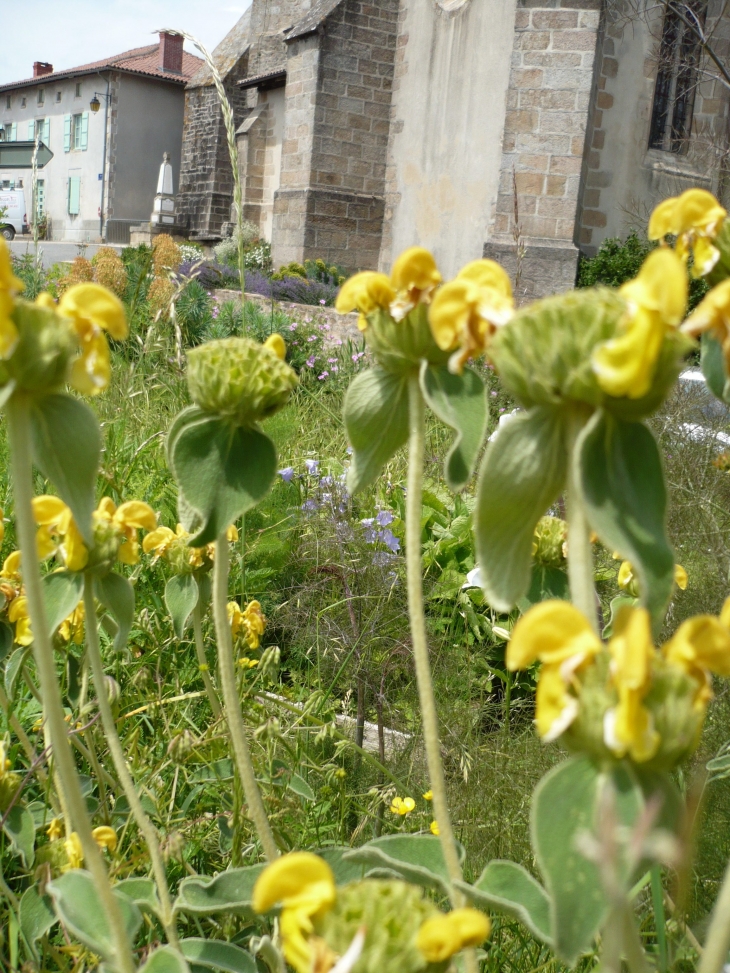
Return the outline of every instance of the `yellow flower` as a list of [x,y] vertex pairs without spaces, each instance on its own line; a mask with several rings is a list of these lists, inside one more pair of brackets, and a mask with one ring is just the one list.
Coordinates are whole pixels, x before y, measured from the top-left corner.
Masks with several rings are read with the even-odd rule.
[[267,867],[258,878],[253,889],[253,907],[255,912],[262,914],[281,902],[280,927],[284,956],[297,973],[312,973],[312,949],[308,940],[313,931],[313,919],[329,910],[335,902],[336,894],[334,876],[330,867],[321,857],[307,852],[293,852],[279,858]]
[[433,257],[426,249],[419,247],[411,247],[402,253],[394,263],[391,273],[391,282],[396,294],[390,305],[390,313],[395,321],[400,321],[420,303],[430,303],[433,292],[442,280]]
[[228,619],[231,625],[232,637],[234,641],[240,636],[245,639],[250,649],[257,650],[260,646],[260,637],[264,633],[266,620],[258,601],[254,600],[247,605],[246,610],[242,610],[237,602],[229,602],[227,606]]
[[431,789],[428,789],[422,796],[424,800],[428,801],[432,801],[433,797],[433,793]]
[[578,700],[571,691],[579,671],[592,662],[603,646],[580,611],[565,601],[547,600],[533,607],[520,618],[515,626],[507,649],[506,660],[507,668],[512,671],[526,668],[538,660],[542,663],[536,695],[536,724],[539,735],[546,741],[554,740],[564,732],[578,715]]
[[49,839],[53,841],[60,839],[63,833],[60,820],[59,818],[54,817],[48,827],[46,833]]
[[730,374],[730,279],[726,279],[707,293],[703,299],[682,325],[681,331],[693,337],[697,337],[705,332],[711,332],[722,347],[725,364],[725,371]]
[[619,292],[628,301],[628,308],[621,325],[621,333],[598,346],[593,352],[592,366],[600,386],[607,394],[617,397],[642,398],[649,390],[667,329],[678,326],[684,316],[687,299],[687,278],[682,263],[672,250],[660,249],[649,254],[636,278],[623,285]]
[[272,333],[266,340],[263,346],[272,351],[282,362],[286,357],[286,345],[282,336],[277,333]]
[[678,588],[683,591],[686,590],[688,583],[688,574],[681,564],[675,564],[674,569],[674,581]]
[[[617,578],[618,586],[623,590],[625,590],[635,597],[638,597],[638,586],[637,581],[632,564],[628,561],[623,561],[620,566]],[[675,564],[674,569],[674,582],[682,591],[686,590],[688,582],[688,576],[686,571],[680,564]]]
[[430,830],[433,835],[438,836],[440,835],[440,829],[438,825],[437,821],[433,820],[430,825]]
[[20,581],[21,552],[18,550],[13,552],[6,558],[0,571],[0,577],[7,580],[19,583]]
[[430,327],[437,345],[444,351],[456,350],[449,363],[450,370],[461,373],[467,360],[483,353],[490,337],[498,327],[507,323],[514,313],[514,302],[509,278],[503,269],[494,261],[483,259],[470,262],[462,269],[454,280],[446,284],[436,292],[429,313]]
[[442,963],[463,949],[479,946],[490,935],[491,925],[489,918],[477,910],[470,908],[461,908],[446,914],[440,914],[426,920],[420,928],[416,940],[416,946],[428,963]]
[[58,496],[42,495],[33,498],[32,504],[35,521],[39,528],[36,537],[36,545],[39,558],[44,559],[60,551],[65,566],[72,571],[82,571],[88,563],[89,552],[68,507]]
[[[144,537],[142,545],[144,553],[148,554],[152,551],[154,554],[153,563],[161,557],[164,557],[171,545],[180,535],[175,533],[169,528],[165,526],[159,526]],[[183,529],[178,525],[179,531]]]
[[254,668],[259,665],[259,660],[252,660],[247,657],[243,657],[238,660],[238,666],[245,670]]
[[65,848],[68,860],[69,867],[73,869],[79,868],[83,865],[84,857],[80,839],[76,832],[72,832],[65,841]]
[[11,317],[15,304],[15,295],[25,288],[23,282],[13,274],[10,252],[4,239],[0,239],[0,359],[5,360],[11,357],[19,339],[19,334],[16,326]]
[[85,608],[82,600],[77,606],[61,624],[58,629],[58,633],[62,640],[66,642],[72,642],[77,645],[82,645],[84,640],[84,630]]
[[7,750],[7,746],[4,741],[0,741],[0,782],[11,768],[11,761],[6,757]]
[[120,300],[110,291],[98,284],[84,283],[70,287],[60,299],[57,310],[60,315],[69,319],[80,342],[81,354],[72,367],[70,382],[79,391],[85,394],[93,395],[103,390],[109,383],[111,373],[109,349],[104,332],[108,332],[113,339],[121,340],[127,337],[128,329],[124,308]]
[[413,798],[409,797],[403,798],[397,796],[391,801],[390,811],[401,816],[405,816],[415,809],[415,802]]
[[648,236],[650,240],[661,240],[668,234],[676,236],[676,252],[685,264],[691,253],[694,258],[692,277],[699,278],[710,272],[720,258],[720,252],[712,243],[719,231],[728,212],[722,207],[711,193],[702,189],[693,188],[686,191],[679,196],[666,199],[655,208],[649,221]]
[[99,826],[92,830],[92,835],[96,843],[101,849],[105,849],[112,853],[115,851],[118,842],[117,835],[114,829],[108,826]]
[[604,720],[604,741],[610,750],[621,758],[627,754],[636,762],[644,762],[654,757],[661,739],[654,728],[653,717],[642,701],[651,687],[652,665],[656,655],[651,636],[651,623],[648,611],[642,608],[625,607],[619,613],[614,626],[614,634],[609,643],[611,681],[618,693],[618,706],[607,711]]
[[33,637],[27,599],[23,594],[13,600],[10,604],[8,610],[8,618],[11,623],[15,624],[15,643],[22,646],[27,646],[33,643]]
[[340,313],[348,313],[354,311],[359,311],[358,328],[362,331],[367,330],[367,315],[379,308],[388,309],[395,296],[395,290],[390,280],[385,274],[370,271],[366,271],[357,274],[345,281],[338,294],[335,305],[336,310]]
[[137,538],[137,531],[141,529],[152,532],[157,528],[156,514],[148,504],[140,501],[130,501],[123,503],[117,508],[110,498],[103,497],[94,516],[94,520],[108,522],[123,538],[122,543],[117,553],[118,560],[124,564],[133,565],[139,561],[139,544]]
[[708,615],[695,616],[682,623],[674,635],[663,647],[662,652],[668,662],[678,667],[698,682],[698,688],[695,704],[702,709],[712,697],[710,672],[726,677],[730,677],[730,630],[728,626],[730,619],[730,598],[725,603],[719,619]]

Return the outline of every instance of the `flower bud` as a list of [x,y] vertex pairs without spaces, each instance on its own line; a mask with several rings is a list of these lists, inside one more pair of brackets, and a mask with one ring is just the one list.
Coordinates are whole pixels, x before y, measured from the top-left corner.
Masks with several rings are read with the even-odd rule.
[[258,668],[260,673],[265,677],[271,680],[275,680],[278,674],[281,652],[279,646],[269,646],[263,651]]
[[401,320],[396,321],[387,310],[380,308],[368,315],[367,320],[368,326],[365,332],[366,343],[372,352],[379,365],[387,371],[398,374],[406,373],[420,366],[420,362],[425,358],[430,364],[441,365],[448,363],[450,353],[439,348],[433,336],[428,319],[428,307],[424,304],[418,304]]
[[116,706],[119,702],[121,697],[121,688],[118,682],[112,676],[106,675],[104,678],[107,695],[109,702],[112,707]]
[[66,383],[72,359],[78,349],[77,341],[67,323],[52,310],[45,307],[19,300],[14,309],[12,318],[18,330],[19,340],[10,359],[0,363],[0,385],[14,380],[18,389],[28,392],[46,393],[59,389]]
[[183,763],[187,757],[197,744],[197,740],[190,730],[186,729],[173,737],[167,748],[167,754],[176,763]]
[[532,555],[536,564],[547,567],[561,567],[565,564],[564,547],[567,536],[567,524],[559,518],[548,516],[543,516],[538,523],[533,536]]
[[188,386],[194,402],[204,411],[218,415],[238,426],[250,426],[273,414],[285,405],[297,382],[296,374],[274,351],[248,339],[235,337],[206,343],[188,352]]

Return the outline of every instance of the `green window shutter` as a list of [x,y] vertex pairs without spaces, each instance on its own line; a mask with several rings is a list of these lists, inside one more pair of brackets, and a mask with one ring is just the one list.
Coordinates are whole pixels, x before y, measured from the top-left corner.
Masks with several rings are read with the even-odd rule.
[[68,211],[69,215],[78,215],[80,211],[80,177],[69,177],[68,194]]
[[64,115],[64,152],[70,152],[71,146],[71,135],[72,115]]
[[89,115],[87,111],[82,114],[81,125],[81,150],[86,151],[88,147],[88,123]]
[[27,136],[27,140],[30,141],[34,140],[35,136],[35,122],[32,120],[28,122]]

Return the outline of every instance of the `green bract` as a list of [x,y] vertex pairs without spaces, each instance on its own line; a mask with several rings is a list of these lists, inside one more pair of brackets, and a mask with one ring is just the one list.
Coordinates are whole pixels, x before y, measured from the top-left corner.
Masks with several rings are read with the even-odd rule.
[[13,388],[30,393],[48,393],[61,388],[66,382],[71,361],[78,348],[76,338],[66,322],[51,310],[23,301],[18,301],[11,316],[19,332],[19,340],[12,355],[7,361],[0,363],[0,384],[13,383]]
[[273,414],[285,405],[298,380],[294,371],[271,351],[254,341],[243,338],[234,337],[208,342],[188,352],[188,384],[191,396],[200,409],[228,420],[236,426],[250,426]]
[[607,395],[600,387],[592,367],[592,353],[598,345],[616,336],[627,309],[627,301],[616,292],[603,287],[560,294],[537,302],[518,312],[509,323],[497,331],[490,347],[490,355],[506,388],[527,408],[535,405],[558,406],[569,401],[584,403],[595,408],[602,407],[623,418],[638,419],[655,411],[667,395],[681,370],[682,358],[692,346],[691,341],[676,331],[668,331],[656,366],[651,391],[641,399],[617,398]]
[[450,354],[438,348],[431,332],[426,305],[420,304],[400,321],[396,322],[386,309],[378,309],[367,316],[368,327],[365,331],[365,339],[377,362],[386,371],[397,374],[404,374],[419,368],[423,360],[435,365],[446,365]]

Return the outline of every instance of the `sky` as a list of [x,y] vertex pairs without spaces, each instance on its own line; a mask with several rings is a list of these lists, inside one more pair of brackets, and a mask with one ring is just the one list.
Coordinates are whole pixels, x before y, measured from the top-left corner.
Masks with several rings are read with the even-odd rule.
[[[118,0],[23,0],[19,29],[12,31],[12,44],[7,36],[0,50],[0,84],[21,80],[32,76],[33,61],[51,62],[56,70],[62,70],[117,54],[129,49],[155,43],[160,28],[175,28],[191,33],[211,50],[221,41],[249,5],[249,0]],[[11,0],[0,0],[0,13],[6,4],[10,5]],[[186,49],[199,53],[186,41]]]

